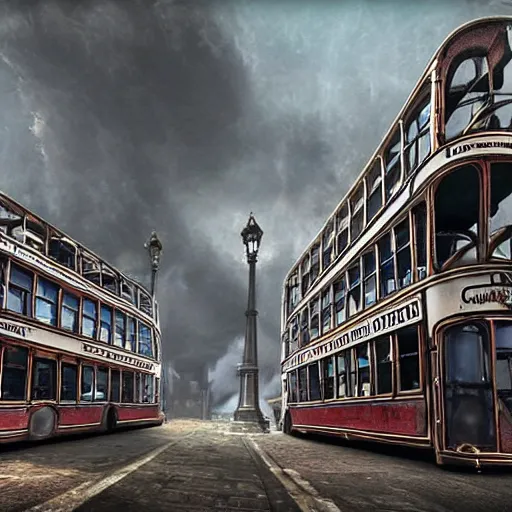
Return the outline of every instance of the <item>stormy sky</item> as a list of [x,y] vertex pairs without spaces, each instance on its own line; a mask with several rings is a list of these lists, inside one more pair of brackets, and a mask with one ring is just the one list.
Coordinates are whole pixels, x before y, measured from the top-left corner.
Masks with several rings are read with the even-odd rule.
[[254,1],[132,0],[5,0],[0,2],[0,188],[123,270],[143,281],[148,279],[148,263],[143,244],[155,228],[164,246],[158,293],[161,310],[164,355],[181,373],[208,365],[218,403],[237,393],[236,363],[241,362],[247,291],[247,271],[240,234],[251,210],[264,231],[258,271],[259,355],[264,396],[278,394],[280,297],[285,274],[357,176],[400,109],[436,48],[455,27],[476,17],[512,13],[506,1],[463,0],[411,2],[407,0]]

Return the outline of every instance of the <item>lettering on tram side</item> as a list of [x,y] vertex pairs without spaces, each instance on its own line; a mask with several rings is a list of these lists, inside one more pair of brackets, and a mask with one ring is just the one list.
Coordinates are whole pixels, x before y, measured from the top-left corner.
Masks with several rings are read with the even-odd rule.
[[0,319],[0,330],[4,331],[10,334],[13,334],[21,337],[25,337],[32,329],[28,328],[28,327],[10,323]]
[[319,345],[298,353],[286,362],[283,366],[283,370],[311,361],[317,360],[334,353],[344,347],[350,346],[366,339],[385,334],[396,329],[418,322],[422,319],[421,301],[418,297],[411,301],[396,308],[371,317],[367,320],[344,333],[334,338],[328,340]]
[[448,158],[462,154],[475,149],[491,148],[512,149],[512,142],[494,141],[489,141],[485,142],[477,142],[461,144],[461,145],[450,148],[446,148],[446,157]]
[[140,360],[131,356],[114,352],[97,346],[91,345],[87,343],[82,343],[82,352],[88,353],[94,355],[98,355],[116,362],[128,364],[132,366],[150,371],[154,371],[154,365],[148,362]]
[[461,293],[461,299],[464,304],[480,305],[496,303],[509,307],[512,307],[512,286],[508,285],[481,285],[477,286],[472,286],[464,288]]

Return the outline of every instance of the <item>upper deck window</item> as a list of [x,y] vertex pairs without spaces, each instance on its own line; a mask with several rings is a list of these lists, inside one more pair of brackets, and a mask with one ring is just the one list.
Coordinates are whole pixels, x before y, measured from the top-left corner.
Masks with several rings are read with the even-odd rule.
[[315,297],[309,304],[310,316],[310,339],[313,340],[319,336],[319,297]]
[[382,171],[380,158],[377,158],[369,172],[366,179],[367,187],[367,220],[368,222],[375,216],[382,206]]
[[118,279],[114,271],[103,264],[102,267],[102,287],[110,291],[115,294],[119,293],[118,292]]
[[97,302],[87,299],[83,299],[82,306],[82,335],[92,338],[96,337]]
[[73,270],[77,269],[76,268],[76,247],[68,241],[62,240],[59,236],[54,236],[50,239],[49,246],[49,256],[56,261],[61,264]]
[[72,332],[78,332],[78,326],[79,302],[78,297],[67,292],[64,292],[62,296],[61,319],[61,327],[68,330]]
[[135,287],[131,284],[123,280],[121,282],[121,297],[133,304],[136,305],[136,292]]
[[301,333],[300,331],[301,342],[301,346],[308,344],[310,340],[309,331],[309,312],[307,307],[302,310],[300,318],[300,325]]
[[512,53],[510,43],[510,27],[507,27],[508,37],[503,30],[492,38],[492,43],[482,43],[477,40],[472,43],[472,48],[466,49],[460,58],[455,58],[447,75],[446,96],[445,132],[447,140],[471,132],[485,130],[512,130]]
[[58,293],[59,289],[58,286],[40,277],[39,276],[37,284],[36,304],[35,313],[35,317],[39,320],[50,325],[57,326],[57,311]]
[[361,309],[361,288],[360,269],[359,260],[358,262],[351,267],[347,271],[348,277],[349,288],[348,297],[348,312],[347,316],[349,317],[353,315]]
[[313,284],[319,275],[320,269],[319,250],[320,252],[320,242],[313,245],[311,252],[311,284]]
[[397,281],[399,289],[406,287],[412,282],[412,270],[410,244],[409,220],[408,218],[402,222],[394,229],[395,235],[395,243],[397,259]]
[[384,297],[396,291],[396,285],[394,261],[394,252],[392,244],[391,235],[388,233],[381,238],[378,242],[380,262],[380,296]]
[[120,311],[116,310],[115,315],[115,326],[114,345],[121,347],[124,347],[126,336],[126,318],[124,314]]
[[308,253],[304,258],[301,267],[301,286],[302,296],[305,296],[310,286],[310,257]]
[[2,201],[0,204],[0,231],[1,231],[9,236],[13,237],[13,229],[22,227],[24,222],[24,218],[20,213],[16,212],[14,208],[7,204]]
[[404,150],[405,160],[405,169],[408,175],[415,170],[427,157],[430,153],[431,148],[430,143],[430,112],[431,108],[430,97],[422,101],[416,113],[408,123],[405,129],[405,146]]
[[512,204],[512,164],[508,162],[504,163],[491,163],[490,186],[490,205],[489,232],[491,239],[491,253],[494,258],[507,259],[511,259],[512,255],[511,249],[512,233],[512,228],[509,215]]
[[322,250],[323,256],[322,260],[323,268],[324,269],[328,268],[333,259],[334,253],[333,249],[334,233],[334,220],[330,219],[322,235]]
[[100,263],[95,259],[91,256],[85,255],[87,254],[82,254],[82,273],[83,277],[92,282],[96,284],[101,286],[101,278]]
[[384,153],[385,175],[385,190],[386,202],[390,199],[398,189],[400,184],[401,164],[400,160],[401,148],[401,142],[400,129],[396,128]]
[[364,291],[364,307],[368,307],[375,303],[376,299],[376,269],[375,254],[374,250],[373,250],[363,255]]
[[290,278],[288,282],[287,290],[288,296],[288,314],[291,314],[295,309],[298,303],[299,299],[298,275],[299,273],[295,272]]
[[333,288],[334,293],[335,309],[335,325],[338,326],[342,324],[346,319],[345,296],[346,293],[345,288],[345,280],[342,276],[342,278],[335,282]]
[[458,168],[443,177],[435,192],[435,221],[437,266],[441,269],[445,264],[452,265],[456,261],[460,263],[474,263],[477,258],[476,250],[477,250],[481,187],[479,172],[477,168],[471,165],[467,165]]
[[357,188],[352,197],[350,201],[351,207],[351,243],[359,236],[363,229],[364,225],[364,185],[362,182]]
[[145,356],[152,357],[153,355],[152,343],[151,334],[151,330],[148,326],[141,322],[139,322],[139,336],[138,349],[138,353]]
[[139,309],[143,312],[150,316],[152,316],[152,300],[150,296],[148,294],[141,290],[139,290]]
[[326,333],[330,330],[331,326],[332,311],[332,299],[331,286],[329,286],[322,292],[322,334]]
[[348,244],[348,207],[346,203],[341,206],[341,207],[336,215],[337,237],[337,253],[338,255],[342,254],[345,250]]
[[298,348],[299,346],[299,316],[297,315],[292,319],[291,326],[291,350],[292,352]]
[[112,340],[112,310],[109,306],[101,305],[100,330],[100,340],[110,344]]
[[45,252],[46,241],[47,235],[45,226],[34,218],[27,214],[25,221],[25,244],[40,252]]
[[32,316],[32,303],[33,281],[33,274],[11,263],[10,279],[7,300],[7,309],[28,316]]

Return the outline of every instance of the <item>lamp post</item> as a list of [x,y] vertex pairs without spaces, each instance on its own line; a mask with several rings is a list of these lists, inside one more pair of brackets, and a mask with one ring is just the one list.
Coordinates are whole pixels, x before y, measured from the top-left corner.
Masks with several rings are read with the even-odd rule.
[[[153,303],[155,303],[156,291],[156,278],[160,263],[160,258],[163,248],[162,244],[158,238],[156,232],[152,231],[149,241],[145,243],[144,247],[148,250],[151,266],[151,292]],[[166,411],[166,369],[164,363],[163,354],[161,353],[162,376],[161,383],[161,390],[162,410],[167,422]]]
[[263,430],[268,430],[268,421],[264,418],[259,405],[259,390],[257,356],[257,318],[255,285],[257,256],[259,249],[263,232],[255,220],[251,211],[248,222],[241,234],[246,250],[246,255],[249,266],[249,281],[248,302],[246,314],[246,325],[243,363],[238,366],[238,374],[240,378],[240,393],[238,406],[234,414],[234,420],[253,424]]

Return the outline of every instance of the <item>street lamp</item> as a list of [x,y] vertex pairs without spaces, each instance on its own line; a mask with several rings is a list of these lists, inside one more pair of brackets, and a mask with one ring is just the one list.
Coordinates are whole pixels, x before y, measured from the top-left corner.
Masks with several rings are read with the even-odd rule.
[[238,406],[234,414],[234,420],[251,424],[261,430],[268,431],[268,421],[264,418],[259,405],[259,391],[257,355],[257,318],[255,284],[257,255],[259,250],[263,232],[255,220],[251,211],[248,222],[242,231],[241,236],[246,249],[246,255],[249,266],[249,280],[248,303],[246,314],[246,327],[243,363],[238,366],[238,374],[240,378],[240,393]]
[[[156,278],[160,263],[160,258],[163,248],[162,244],[158,238],[156,232],[152,231],[150,238],[144,245],[148,252],[150,260],[152,273],[151,276],[151,294],[153,302],[153,308],[155,308],[156,282]],[[162,374],[161,383],[161,393],[160,393],[162,404],[162,410],[166,421],[167,421],[166,408],[166,375],[167,371],[164,364],[163,351],[163,342],[162,344],[160,357],[161,361]]]
[[154,299],[156,291],[156,275],[158,271],[160,262],[160,258],[162,251],[162,245],[155,231],[152,231],[149,241],[145,243],[145,247],[148,251],[151,263],[152,272],[151,285],[151,293]]

